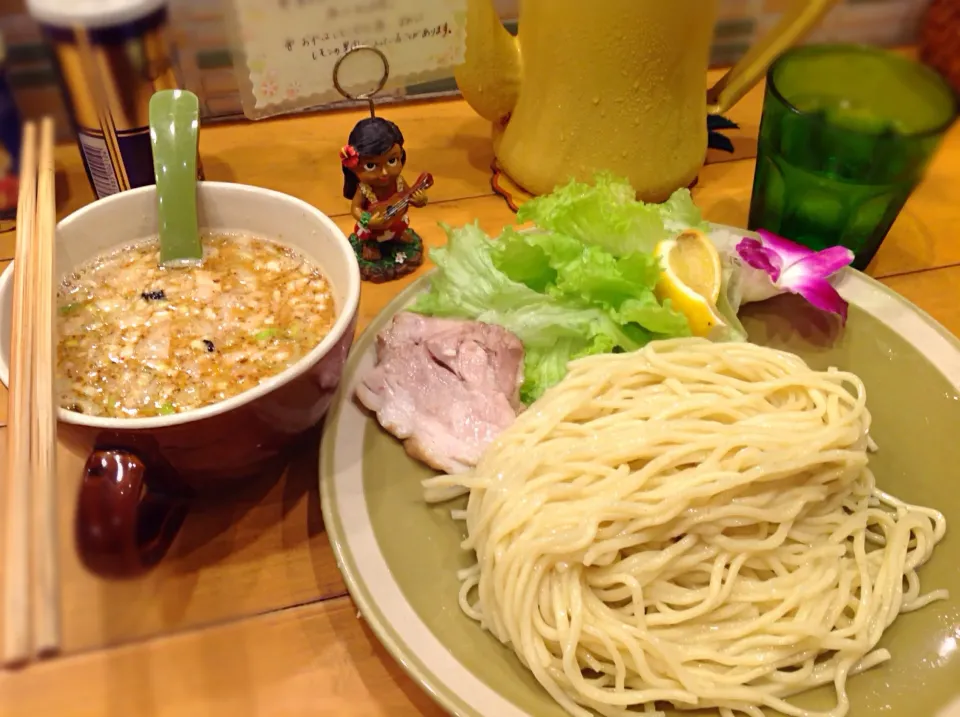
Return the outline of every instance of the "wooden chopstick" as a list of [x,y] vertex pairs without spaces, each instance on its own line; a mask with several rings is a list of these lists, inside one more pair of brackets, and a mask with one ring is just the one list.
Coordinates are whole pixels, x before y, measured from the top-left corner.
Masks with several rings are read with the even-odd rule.
[[42,119],[39,134],[33,121],[24,125],[13,284],[9,402],[4,590],[4,629],[3,656],[5,665],[18,664],[59,649],[60,639],[58,535],[56,477],[56,403],[54,395],[54,241],[56,228],[53,154],[54,128],[51,118]]
[[5,664],[16,664],[28,660],[31,654],[30,529],[31,414],[32,382],[31,350],[33,333],[31,329],[32,305],[31,275],[36,204],[37,162],[36,129],[34,122],[24,124],[18,198],[11,326],[6,494],[4,587],[4,635],[3,654]]
[[55,261],[54,252],[56,225],[53,146],[54,142],[54,124],[51,117],[41,120],[38,164],[36,222],[34,226],[35,290],[35,320],[36,330],[34,338],[35,398],[33,445],[34,467],[31,490],[33,533],[33,640],[35,653],[40,656],[56,652],[60,645],[58,508],[56,482],[56,404],[54,394],[54,323]]

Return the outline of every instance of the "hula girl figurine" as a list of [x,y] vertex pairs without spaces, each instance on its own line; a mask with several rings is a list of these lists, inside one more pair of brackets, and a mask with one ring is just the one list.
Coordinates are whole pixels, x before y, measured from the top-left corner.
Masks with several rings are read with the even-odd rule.
[[384,282],[410,273],[423,263],[423,246],[421,238],[409,227],[408,206],[423,207],[428,203],[426,191],[434,182],[429,174],[422,174],[412,186],[408,186],[401,173],[406,161],[403,135],[395,123],[373,115],[358,122],[349,135],[348,144],[341,149],[340,156],[344,178],[343,196],[352,201],[351,212],[357,223],[349,239],[358,259],[362,278],[374,282]]

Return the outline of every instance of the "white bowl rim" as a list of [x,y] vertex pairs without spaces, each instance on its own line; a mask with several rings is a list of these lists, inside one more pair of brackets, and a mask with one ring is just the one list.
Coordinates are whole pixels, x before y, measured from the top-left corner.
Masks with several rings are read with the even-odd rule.
[[[71,424],[107,430],[144,430],[164,428],[195,422],[231,411],[266,395],[303,374],[319,362],[340,340],[353,321],[359,305],[361,279],[358,266],[350,243],[340,228],[325,214],[309,203],[285,193],[257,186],[231,182],[203,181],[198,185],[211,189],[270,196],[312,215],[332,232],[341,248],[348,258],[348,276],[344,291],[344,300],[334,324],[320,343],[290,367],[252,388],[225,400],[172,415],[140,418],[117,418],[90,416],[58,407],[58,420]],[[57,225],[58,231],[61,225],[81,218],[85,213],[107,209],[113,203],[119,203],[139,194],[155,192],[155,185],[147,185],[92,202],[63,218]],[[0,354],[0,382],[9,388],[9,368],[6,357]],[[0,274],[0,291],[12,280],[14,264],[12,260],[5,271]]]

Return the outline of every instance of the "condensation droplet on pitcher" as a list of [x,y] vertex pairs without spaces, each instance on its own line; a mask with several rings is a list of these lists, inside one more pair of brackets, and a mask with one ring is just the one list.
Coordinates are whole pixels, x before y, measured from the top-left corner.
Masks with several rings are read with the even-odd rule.
[[600,101],[600,97],[598,96],[594,96],[592,99],[593,104],[595,105],[599,105]]

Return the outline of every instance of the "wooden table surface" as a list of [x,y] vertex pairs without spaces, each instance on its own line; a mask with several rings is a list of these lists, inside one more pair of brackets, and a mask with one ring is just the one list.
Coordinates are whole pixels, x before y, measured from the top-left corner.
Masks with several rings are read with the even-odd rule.
[[[443,714],[387,654],[359,617],[346,592],[322,524],[317,491],[317,440],[297,454],[281,479],[253,484],[226,500],[197,506],[164,562],[153,573],[133,581],[105,582],[84,572],[73,553],[71,527],[81,458],[60,451],[61,474],[63,655],[18,671],[0,673],[0,715],[22,717],[151,717],[155,716],[336,715],[351,717],[438,715]],[[208,179],[255,184],[296,195],[330,214],[345,231],[350,228],[337,153],[360,114],[345,112],[207,127],[201,133],[201,156]],[[491,191],[489,167],[492,159],[488,125],[457,99],[391,107],[386,113],[405,133],[409,176],[428,169],[436,179],[429,206],[411,215],[428,246],[444,241],[437,221],[455,225],[478,219],[485,230],[495,232],[515,219],[505,202]],[[952,129],[923,182],[901,214],[868,272],[928,311],[956,335],[960,330],[960,123]],[[737,151],[731,156],[712,154],[693,193],[707,219],[739,226],[746,224],[763,89],[757,87],[729,114],[742,128],[731,133]],[[64,146],[57,149],[58,209],[61,217],[93,200],[76,147]],[[360,329],[413,277],[390,284],[364,286],[360,311]],[[13,258],[14,232],[0,232],[0,261]],[[5,433],[6,400],[0,395],[0,432]]]

